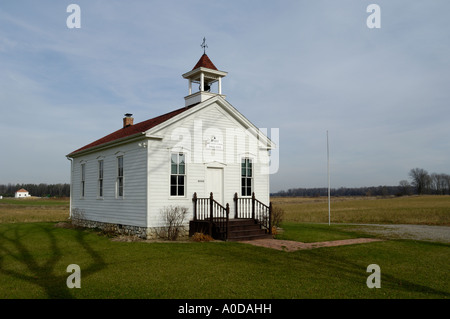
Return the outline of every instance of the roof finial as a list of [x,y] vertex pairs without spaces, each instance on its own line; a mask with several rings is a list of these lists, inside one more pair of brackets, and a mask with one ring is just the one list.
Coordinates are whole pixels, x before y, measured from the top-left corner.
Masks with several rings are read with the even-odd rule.
[[206,54],[206,48],[208,47],[206,43],[206,39],[204,36],[203,40],[203,44],[202,42],[201,46],[204,50],[204,54]]

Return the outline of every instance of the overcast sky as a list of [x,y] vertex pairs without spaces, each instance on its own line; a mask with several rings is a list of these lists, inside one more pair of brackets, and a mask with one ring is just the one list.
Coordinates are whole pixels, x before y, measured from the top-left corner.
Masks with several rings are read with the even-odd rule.
[[[231,1],[184,1],[16,0],[1,0],[0,6],[0,183],[64,183],[70,181],[70,163],[64,155],[120,128],[124,113],[133,113],[136,123],[184,106],[187,84],[181,75],[193,68],[203,52],[200,45],[204,36],[207,40],[207,53],[218,69],[229,72],[222,85],[228,101],[257,126],[263,128],[279,128],[279,171],[271,176],[271,191],[300,187],[327,187],[327,129],[329,133],[331,187],[349,187],[393,185],[408,177],[409,169],[419,167],[435,173],[450,173],[450,25],[449,20],[450,4],[449,0],[417,1],[308,0],[276,1],[247,0]],[[66,7],[73,2],[81,7],[81,29],[68,29]],[[381,7],[381,29],[368,29],[366,8],[373,2]]]

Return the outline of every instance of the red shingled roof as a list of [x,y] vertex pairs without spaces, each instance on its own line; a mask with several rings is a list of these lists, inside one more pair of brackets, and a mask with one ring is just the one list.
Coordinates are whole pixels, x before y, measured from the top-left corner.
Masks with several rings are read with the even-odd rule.
[[29,192],[23,188],[20,189],[15,192]]
[[196,69],[200,67],[203,67],[215,70],[219,71],[218,70],[206,54],[203,54],[200,59],[197,63],[192,70]]
[[196,105],[195,104],[188,107],[184,107],[179,109],[162,115],[124,128],[118,130],[85,146],[76,150],[72,152],[67,156],[73,155],[81,151],[110,142],[129,136],[139,133],[145,132],[151,128],[156,126],[185,111]]

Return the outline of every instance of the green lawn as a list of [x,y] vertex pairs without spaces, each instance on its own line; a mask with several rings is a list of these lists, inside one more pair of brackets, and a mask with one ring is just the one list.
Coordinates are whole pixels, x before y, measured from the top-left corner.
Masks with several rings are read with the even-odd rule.
[[[299,251],[290,253],[233,242],[176,243],[120,242],[103,237],[92,231],[54,227],[54,223],[10,223],[0,225],[0,298],[207,298],[278,298],[282,299],[299,298],[450,298],[449,265],[449,245],[401,240]],[[351,238],[361,235],[341,229],[337,226],[329,228],[298,224],[285,226],[284,236],[315,241],[317,237],[321,240]],[[381,269],[381,289],[369,289],[366,285],[367,274],[366,269],[369,264],[378,264]],[[78,264],[81,269],[81,288],[67,289],[66,280],[69,275],[66,271],[68,264]]]
[[314,224],[302,223],[286,222],[282,224],[283,231],[279,234],[275,235],[277,239],[298,241],[307,243],[312,242],[327,241],[349,239],[355,238],[370,237],[369,235],[351,231],[352,226],[343,227],[342,225],[333,224],[329,226],[328,224]]

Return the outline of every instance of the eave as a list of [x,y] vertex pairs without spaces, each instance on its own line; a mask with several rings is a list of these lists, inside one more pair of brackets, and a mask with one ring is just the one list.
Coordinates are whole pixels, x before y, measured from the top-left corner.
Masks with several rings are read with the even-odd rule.
[[67,158],[74,158],[89,154],[90,153],[96,152],[114,147],[122,145],[128,143],[141,140],[146,138],[147,137],[145,133],[146,132],[140,132],[135,134],[118,139],[95,146],[89,148],[84,150],[81,150],[77,152],[73,152],[69,154],[66,155]]

